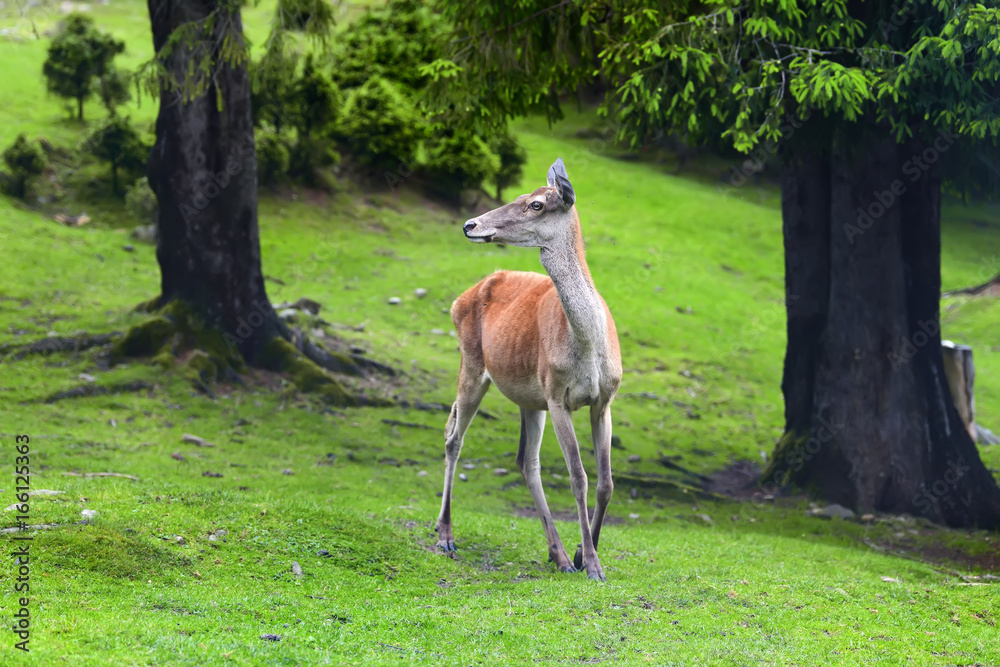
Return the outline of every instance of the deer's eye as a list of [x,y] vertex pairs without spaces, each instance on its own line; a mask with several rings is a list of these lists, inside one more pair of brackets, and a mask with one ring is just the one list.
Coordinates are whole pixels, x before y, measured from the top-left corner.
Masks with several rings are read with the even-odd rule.
[[536,210],[534,211],[539,211],[543,209],[543,205],[540,201],[535,201],[530,204],[531,209]]

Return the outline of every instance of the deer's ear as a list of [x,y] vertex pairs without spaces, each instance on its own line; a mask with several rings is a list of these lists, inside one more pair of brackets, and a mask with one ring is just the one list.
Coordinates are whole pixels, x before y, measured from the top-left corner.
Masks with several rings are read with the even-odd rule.
[[560,156],[553,164],[548,171],[547,182],[550,187],[554,187],[562,199],[564,207],[567,209],[573,206],[575,202],[575,193],[567,175],[563,161]]

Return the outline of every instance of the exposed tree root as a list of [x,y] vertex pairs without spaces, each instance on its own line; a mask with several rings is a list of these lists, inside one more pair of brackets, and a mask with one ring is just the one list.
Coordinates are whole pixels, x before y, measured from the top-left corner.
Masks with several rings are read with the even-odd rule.
[[[151,318],[133,327],[112,344],[109,362],[113,364],[127,358],[148,357],[165,369],[180,366],[195,387],[210,396],[214,396],[210,385],[220,380],[237,380],[248,364],[235,346],[228,343],[220,330],[206,326],[187,303],[175,300],[150,313]],[[334,406],[391,405],[389,400],[352,394],[332,373],[342,376],[365,378],[373,371],[395,376],[396,372],[387,366],[358,355],[350,355],[329,350],[302,335],[300,331],[292,332],[279,320],[276,335],[264,343],[252,365],[279,373],[285,373],[300,391],[319,396],[324,403]],[[147,310],[157,301],[153,300],[140,305]]]
[[781,487],[787,486],[793,482],[793,473],[802,467],[802,463],[811,456],[804,449],[808,439],[808,435],[785,431],[777,444],[774,452],[760,478],[759,484],[775,484]]
[[101,395],[110,395],[130,392],[134,392],[153,389],[153,385],[143,381],[135,381],[131,382],[104,386],[91,384],[82,385],[69,390],[60,391],[52,394],[44,399],[45,403],[50,404],[64,399],[96,396]]
[[941,297],[949,297],[957,295],[978,295],[987,291],[992,291],[991,288],[997,288],[1000,292],[1000,273],[986,282],[976,286],[960,289],[942,293]]
[[282,338],[276,337],[268,341],[261,354],[260,362],[263,367],[276,372],[287,372],[296,386],[302,391],[319,395],[326,404],[341,406],[354,406],[359,404],[358,398],[350,395],[341,383],[328,374],[316,363],[305,356],[290,342]]
[[60,352],[71,352],[75,353],[107,344],[122,336],[121,332],[111,332],[102,334],[82,334],[78,336],[66,337],[50,337],[23,344],[6,344],[0,345],[0,357],[9,355],[15,360],[20,360],[30,355],[48,355]]

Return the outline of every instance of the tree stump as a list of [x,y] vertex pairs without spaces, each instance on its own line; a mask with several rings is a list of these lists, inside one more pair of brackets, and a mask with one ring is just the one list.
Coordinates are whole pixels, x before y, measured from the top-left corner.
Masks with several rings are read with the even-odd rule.
[[974,382],[975,375],[972,351],[971,347],[963,345],[957,345],[950,341],[944,340],[942,346],[945,373],[955,406],[970,436],[974,442],[979,440],[977,427],[975,423]]

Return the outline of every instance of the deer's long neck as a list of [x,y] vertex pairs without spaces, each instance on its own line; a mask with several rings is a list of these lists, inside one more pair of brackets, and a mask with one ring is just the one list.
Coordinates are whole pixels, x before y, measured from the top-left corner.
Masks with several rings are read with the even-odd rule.
[[573,334],[573,344],[585,348],[599,348],[606,342],[607,324],[604,309],[591,277],[585,258],[583,241],[575,209],[570,212],[574,217],[574,224],[570,225],[564,238],[541,248],[540,257],[543,265],[555,285],[566,316]]

